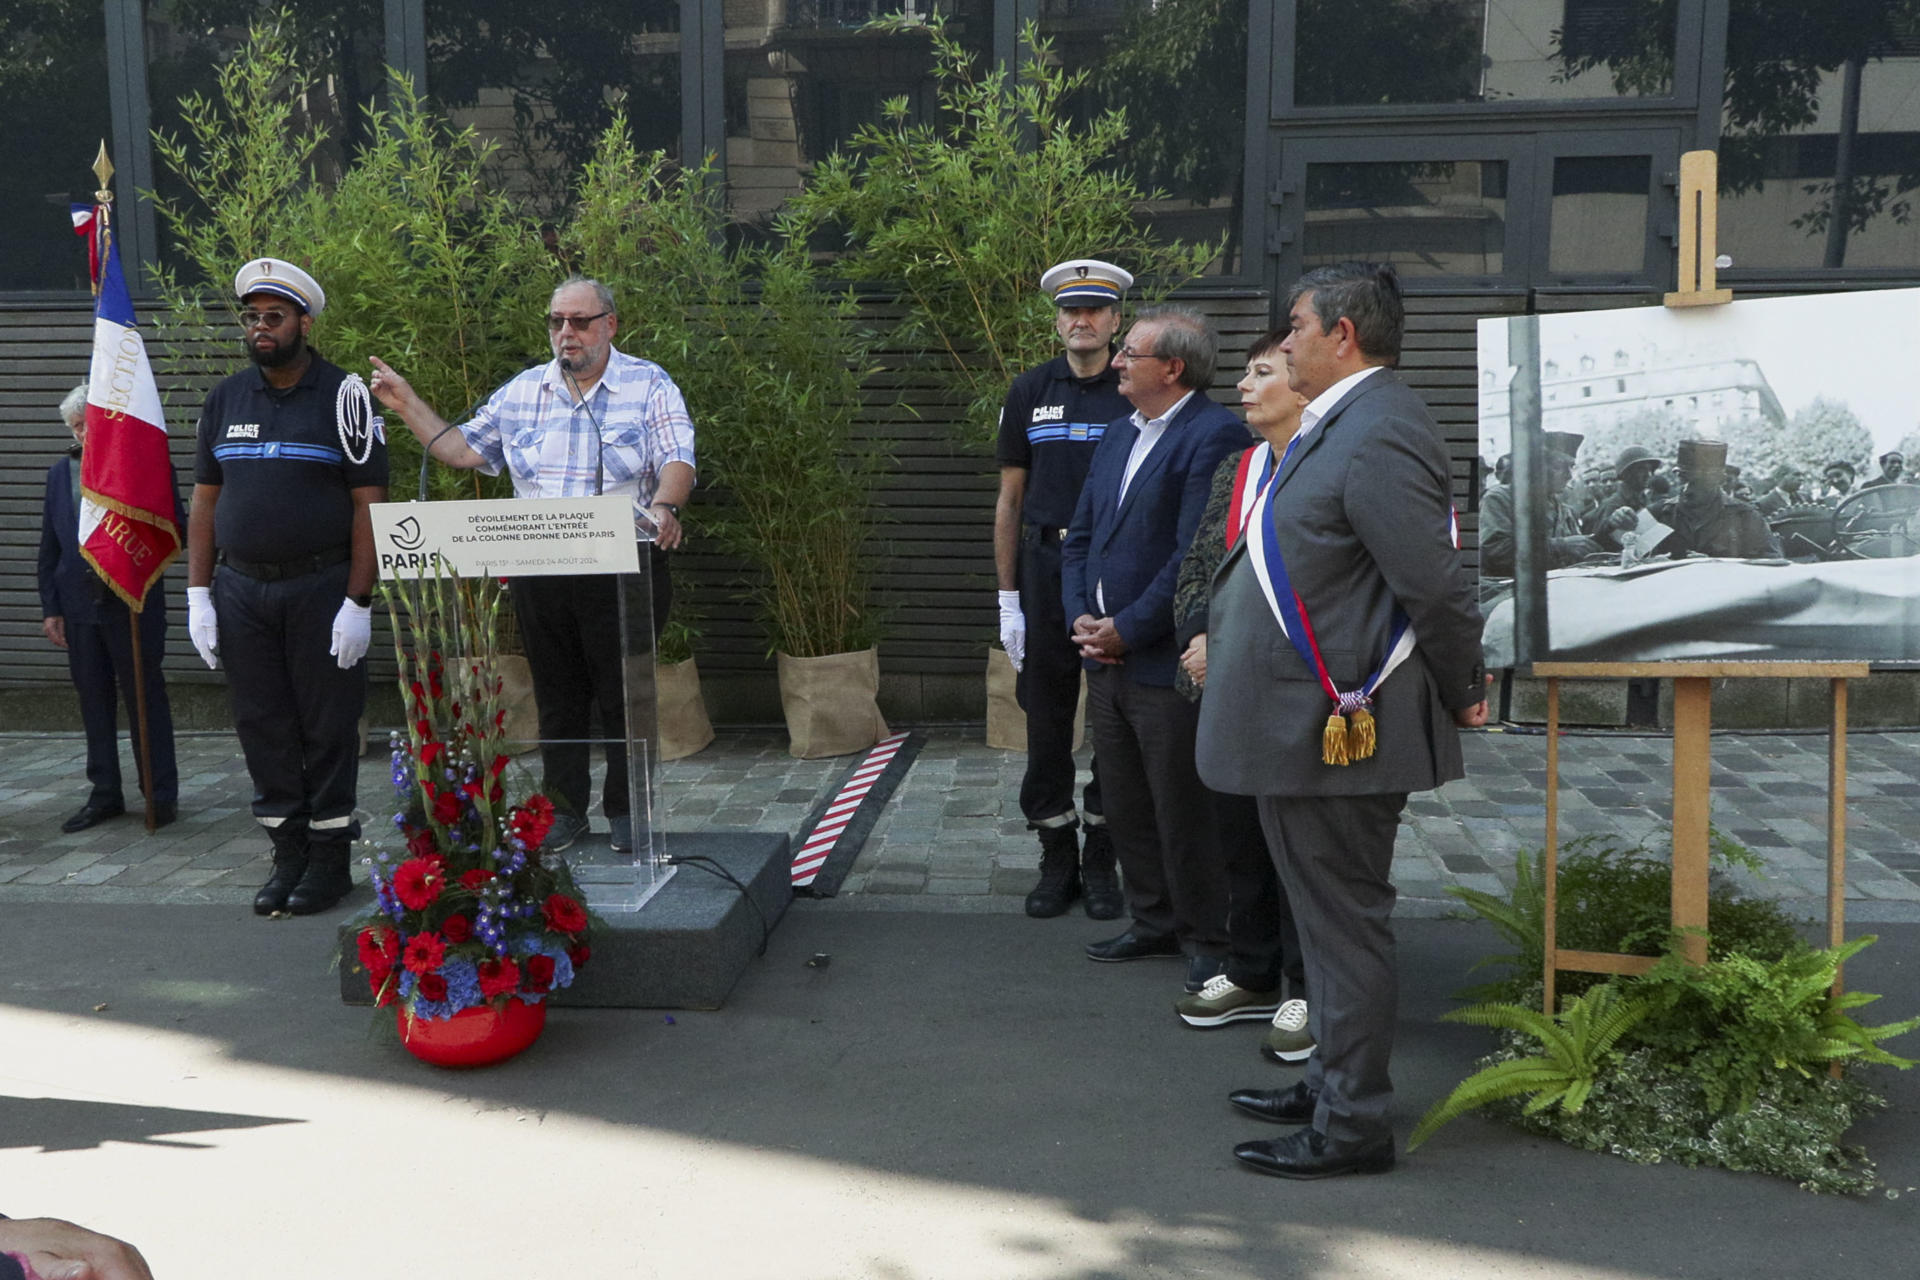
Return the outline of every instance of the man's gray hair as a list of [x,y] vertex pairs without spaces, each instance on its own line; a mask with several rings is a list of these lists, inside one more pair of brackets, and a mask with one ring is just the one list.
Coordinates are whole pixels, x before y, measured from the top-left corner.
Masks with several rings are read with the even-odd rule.
[[1184,362],[1179,384],[1202,391],[1211,385],[1218,357],[1218,338],[1213,326],[1204,314],[1190,307],[1164,305],[1146,308],[1136,317],[1135,325],[1152,324],[1159,326],[1155,355]]
[[1398,363],[1404,334],[1405,310],[1397,275],[1392,265],[1366,262],[1344,262],[1315,269],[1302,276],[1288,293],[1287,308],[1289,313],[1304,295],[1309,294],[1322,332],[1330,334],[1343,317],[1353,322],[1357,346],[1369,361],[1390,366]]
[[71,427],[75,419],[84,417],[89,388],[89,383],[82,382],[67,393],[61,402],[59,408],[62,421]]
[[559,292],[568,288],[578,286],[586,286],[594,292],[599,306],[605,312],[617,315],[617,307],[613,293],[609,287],[594,279],[574,274],[555,288],[552,296],[556,297]]

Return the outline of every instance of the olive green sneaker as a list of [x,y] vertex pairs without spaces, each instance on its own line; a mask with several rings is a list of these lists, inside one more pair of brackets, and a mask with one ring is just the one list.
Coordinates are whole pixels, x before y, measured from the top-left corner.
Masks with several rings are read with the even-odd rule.
[[1197,994],[1187,996],[1176,1002],[1175,1009],[1183,1021],[1193,1027],[1212,1027],[1243,1020],[1264,1020],[1274,1015],[1280,1007],[1279,992],[1257,992],[1239,987],[1222,974],[1208,980]]
[[1265,1038],[1260,1048],[1261,1055],[1268,1060],[1285,1065],[1296,1065],[1307,1060],[1317,1045],[1308,1030],[1308,1006],[1304,1000],[1294,999],[1281,1004],[1273,1015],[1272,1029]]

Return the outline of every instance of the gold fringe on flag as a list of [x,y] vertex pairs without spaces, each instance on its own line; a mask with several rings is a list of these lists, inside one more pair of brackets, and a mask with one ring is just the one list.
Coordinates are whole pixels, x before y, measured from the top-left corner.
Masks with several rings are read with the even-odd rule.
[[1343,766],[1349,764],[1347,736],[1347,721],[1337,710],[1329,718],[1323,733],[1323,764]]
[[1368,759],[1374,755],[1376,748],[1376,722],[1370,711],[1363,707],[1357,708],[1348,715],[1350,744],[1349,749],[1350,760],[1356,761]]

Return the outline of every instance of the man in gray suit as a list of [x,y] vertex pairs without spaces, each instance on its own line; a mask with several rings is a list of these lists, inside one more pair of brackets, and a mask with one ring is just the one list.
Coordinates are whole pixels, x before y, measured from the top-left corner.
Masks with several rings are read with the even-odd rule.
[[1312,1003],[1310,1028],[1317,1043],[1302,1082],[1287,1090],[1239,1090],[1230,1101],[1265,1121],[1303,1126],[1285,1138],[1237,1145],[1234,1156],[1260,1172],[1301,1179],[1387,1171],[1394,1162],[1389,1064],[1397,1001],[1390,870],[1399,816],[1411,791],[1430,789],[1463,773],[1458,727],[1483,725],[1487,714],[1474,583],[1452,545],[1448,458],[1437,429],[1419,398],[1394,375],[1405,320],[1400,291],[1391,267],[1350,263],[1309,272],[1292,290],[1286,351],[1292,388],[1310,399],[1301,430],[1213,583],[1208,697],[1202,701],[1196,755],[1202,779],[1215,790],[1255,796],[1280,878],[1295,909]]

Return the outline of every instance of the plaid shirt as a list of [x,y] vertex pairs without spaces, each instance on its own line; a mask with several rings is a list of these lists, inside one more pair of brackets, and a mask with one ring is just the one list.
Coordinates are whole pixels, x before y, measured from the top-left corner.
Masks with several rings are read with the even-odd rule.
[[525,371],[502,385],[460,430],[469,446],[486,461],[481,470],[490,475],[509,470],[517,497],[563,497],[631,493],[638,513],[652,501],[661,468],[675,460],[695,467],[695,431],[680,390],[657,364],[613,350],[600,380],[586,396],[586,407],[575,404],[556,361]]

